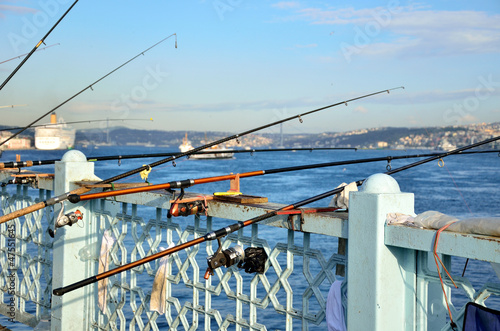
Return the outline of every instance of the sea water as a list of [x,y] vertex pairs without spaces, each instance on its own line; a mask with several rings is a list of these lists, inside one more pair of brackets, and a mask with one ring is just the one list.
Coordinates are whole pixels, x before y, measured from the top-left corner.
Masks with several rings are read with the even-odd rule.
[[[500,155],[491,153],[487,154],[454,155],[444,158],[443,162],[433,161],[392,175],[398,182],[402,192],[410,192],[415,194],[415,214],[433,209],[458,218],[477,217],[500,217],[500,206],[498,197],[500,193]],[[429,153],[429,150],[343,150],[339,151],[304,151],[260,152],[244,154],[235,154],[234,159],[206,160],[191,160],[184,158],[175,161],[175,165],[168,163],[155,167],[148,177],[149,182],[156,184],[177,180],[207,177],[233,173],[283,168],[301,165],[392,156]],[[246,194],[268,197],[269,201],[286,204],[294,203],[333,189],[343,182],[347,183],[365,178],[375,173],[381,173],[416,161],[422,158],[386,161],[339,166],[265,175],[241,180],[241,191]],[[143,158],[131,160],[95,162],[95,174],[101,178],[105,179],[156,161],[162,158]],[[113,146],[80,150],[88,157],[97,156],[139,154],[167,152],[178,152],[162,148],[128,147]],[[488,263],[472,261],[467,266],[466,275],[477,290],[486,282],[498,283],[498,279]],[[25,151],[5,151],[1,159],[4,162],[15,161],[15,154],[21,154],[22,160],[36,160],[59,159],[66,151],[48,151],[29,150]],[[226,181],[196,186],[188,189],[193,192],[210,193],[227,190],[230,186]],[[259,232],[259,237],[266,237],[271,246],[277,241],[286,242],[286,238],[277,238],[276,229],[270,228]],[[462,274],[465,259],[454,258],[452,274]],[[0,323],[14,330],[28,329],[19,323],[13,324],[7,322],[5,317],[0,316]],[[31,169],[42,172],[53,172],[55,167],[48,165]],[[460,308],[467,299],[459,294],[453,303]],[[282,324],[270,322],[265,324],[269,330],[281,329]],[[310,206],[327,206],[329,198],[312,203]],[[138,182],[142,179],[137,174],[122,181]],[[322,323],[317,329],[326,329],[326,324]],[[300,293],[302,284],[294,284]],[[293,301],[300,304],[300,297]],[[315,325],[310,325],[311,330],[316,329]]]

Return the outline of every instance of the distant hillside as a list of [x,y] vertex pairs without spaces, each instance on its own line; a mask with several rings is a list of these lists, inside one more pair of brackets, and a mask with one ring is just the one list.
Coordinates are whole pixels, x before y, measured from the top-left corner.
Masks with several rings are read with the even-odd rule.
[[[455,145],[465,145],[473,141],[479,141],[493,136],[500,135],[500,123],[460,126],[417,128],[390,127],[358,130],[346,132],[328,132],[317,134],[286,134],[282,135],[265,133],[249,135],[241,138],[239,147],[278,147],[283,139],[283,147],[346,147],[369,148],[437,148],[444,143]],[[193,146],[199,146],[207,142],[217,140],[235,134],[227,132],[213,132],[144,130],[135,130],[122,127],[111,129],[108,136],[101,130],[77,130],[76,144],[104,144],[108,141],[116,145],[147,145],[164,146],[176,148],[180,145],[186,133]],[[487,147],[492,148],[493,144]]]
[[[125,128],[116,128],[109,131],[109,141],[116,145],[128,145],[126,144],[142,145],[151,144],[159,146],[167,146],[176,147],[181,144],[186,133],[188,134],[188,138],[193,144],[197,145],[206,138],[211,141],[225,137],[231,134],[226,132],[215,132],[209,131],[205,132],[191,131],[172,131],[150,130],[137,130]],[[100,130],[77,130],[75,142],[78,144],[84,142],[92,144],[102,144],[108,142],[107,133]]]
[[[228,147],[247,147],[256,148],[279,147],[283,140],[283,147],[293,148],[304,147],[341,147],[376,148],[441,148],[443,144],[450,146],[461,146],[500,135],[500,123],[490,123],[459,126],[418,128],[391,127],[355,130],[347,132],[327,132],[316,134],[285,134],[281,135],[277,133],[257,133],[241,137],[239,145],[233,141],[227,143]],[[211,141],[222,139],[235,133],[209,131],[205,132],[193,131],[136,130],[123,127],[110,128],[109,133],[102,129],[76,130],[76,145],[103,145],[109,143],[113,145],[150,145],[167,147],[177,149],[186,133],[193,146],[199,146]],[[34,129],[28,129],[20,135],[32,139],[34,135]],[[495,148],[500,147],[500,142],[488,145],[483,148]],[[5,131],[2,136],[6,137],[16,131]],[[0,129],[8,127],[0,126]]]

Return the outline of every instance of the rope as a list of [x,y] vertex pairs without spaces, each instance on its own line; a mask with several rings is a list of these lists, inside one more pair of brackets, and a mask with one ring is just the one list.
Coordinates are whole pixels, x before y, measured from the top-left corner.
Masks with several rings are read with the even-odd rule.
[[449,314],[451,327],[455,330],[456,326],[455,322],[453,320],[451,311],[449,305],[448,300],[445,289],[443,280],[441,276],[441,273],[440,268],[438,262],[439,260],[439,262],[451,281],[455,287],[456,288],[458,288],[453,279],[448,271],[437,253],[437,248],[441,232],[447,228],[452,224],[456,222],[457,221],[454,221],[444,226],[437,231],[434,245],[434,249],[433,253],[435,262],[437,267],[438,274],[440,281],[445,300],[446,306]]

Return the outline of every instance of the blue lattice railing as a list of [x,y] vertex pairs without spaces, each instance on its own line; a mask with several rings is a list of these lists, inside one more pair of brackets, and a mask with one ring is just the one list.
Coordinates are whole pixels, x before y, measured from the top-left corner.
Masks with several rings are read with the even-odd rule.
[[[98,200],[78,205],[85,217],[79,224],[59,229],[54,240],[48,234],[48,228],[53,228],[54,212],[51,207],[0,225],[0,312],[6,319],[13,317],[15,321],[34,327],[45,313],[51,313],[53,329],[82,320],[81,330],[195,330],[199,329],[260,330],[326,330],[326,303],[331,284],[337,280],[343,281],[343,300],[348,323],[355,321],[356,289],[364,289],[362,300],[375,302],[381,311],[389,307],[397,324],[399,310],[414,319],[404,322],[408,330],[449,329],[438,274],[429,257],[435,231],[395,226],[382,225],[382,250],[359,250],[359,243],[374,244],[364,237],[378,234],[368,228],[381,216],[367,208],[348,213],[319,213],[294,216],[280,215],[262,224],[256,224],[222,238],[223,249],[237,245],[248,247],[263,247],[268,256],[264,274],[249,274],[235,266],[218,268],[207,281],[203,277],[209,256],[213,255],[218,246],[215,240],[176,253],[171,257],[167,269],[165,314],[149,310],[152,286],[160,261],[154,261],[108,278],[105,311],[98,308],[98,285],[93,284],[67,297],[55,297],[51,295],[52,287],[63,285],[97,274],[98,268],[98,254],[104,232],[109,231],[115,239],[109,255],[111,269],[153,254],[168,246],[181,244],[237,221],[245,220],[281,206],[272,203],[246,206],[211,200],[208,215],[172,218],[166,217],[171,194],[163,192],[151,192],[106,200]],[[497,305],[500,287],[497,277],[471,280],[453,265],[463,265],[463,258],[498,262],[499,238],[443,233],[440,246],[445,264],[449,266],[459,290],[450,290],[451,282],[445,277],[454,319],[461,322],[466,302]],[[25,207],[54,195],[46,182],[41,189],[36,183],[2,187],[1,204],[3,215]],[[386,282],[397,288],[401,282],[402,293],[387,295],[377,292]],[[380,285],[380,272],[387,272],[393,279],[384,279]],[[367,222],[362,231],[356,231],[358,221]],[[339,238],[345,238],[348,246],[339,248]],[[402,201],[412,201],[413,197],[403,196]],[[358,283],[363,279],[376,286]],[[476,248],[473,253],[466,248],[472,245]],[[384,268],[370,266],[381,262]],[[374,321],[373,330],[380,329]],[[361,254],[373,254],[371,259]],[[343,251],[349,249],[349,256]]]

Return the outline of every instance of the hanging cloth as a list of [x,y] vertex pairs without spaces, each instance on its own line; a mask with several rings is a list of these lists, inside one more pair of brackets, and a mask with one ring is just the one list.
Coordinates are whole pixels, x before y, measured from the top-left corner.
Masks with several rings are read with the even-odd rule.
[[337,280],[332,284],[328,294],[326,306],[326,318],[328,329],[328,331],[347,331],[344,315],[344,310],[342,304],[342,291],[341,289],[342,285],[342,281]]
[[490,309],[476,303],[470,302],[466,305],[464,318],[463,331],[496,331],[500,330],[500,311]]
[[[104,233],[102,241],[100,254],[99,259],[98,273],[100,274],[109,270],[109,254],[112,247],[115,241],[115,239],[110,231],[106,230]],[[105,314],[107,299],[107,288],[108,278],[98,281],[98,305],[101,311]]]
[[[154,280],[151,294],[150,307],[150,311],[157,311],[161,315],[165,314],[166,310],[167,282],[167,278],[169,270],[169,264],[172,257],[170,253],[169,255],[162,257],[159,262],[159,266]],[[174,243],[171,243],[168,248],[171,248],[175,246]],[[166,249],[163,247],[162,251]]]

